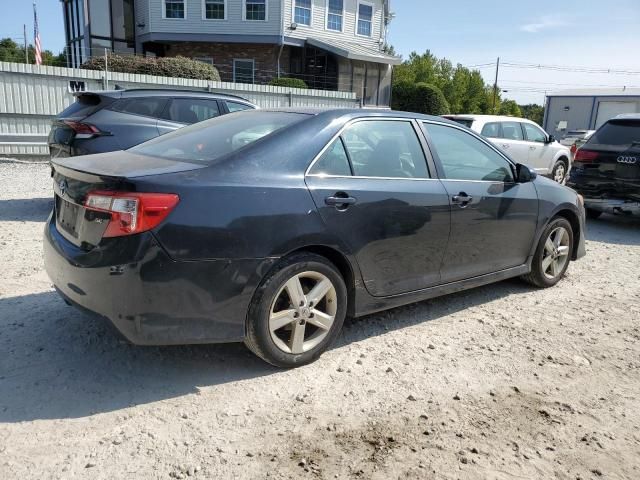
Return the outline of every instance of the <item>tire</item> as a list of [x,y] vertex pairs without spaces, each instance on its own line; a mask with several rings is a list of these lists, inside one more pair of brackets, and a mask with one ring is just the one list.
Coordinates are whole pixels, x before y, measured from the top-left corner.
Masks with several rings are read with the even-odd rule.
[[[532,261],[532,268],[530,273],[521,277],[527,282],[539,288],[547,288],[556,285],[563,277],[570,263],[573,252],[573,241],[574,237],[571,225],[565,218],[559,217],[555,217],[545,228],[541,236]],[[558,242],[558,234],[562,228],[564,231]],[[546,242],[551,241],[551,246]]]
[[588,208],[586,208],[586,217],[593,220],[597,219],[601,216],[603,212],[596,210]]
[[[293,368],[311,363],[318,359],[336,339],[340,332],[346,315],[348,297],[345,282],[337,268],[324,257],[310,253],[299,253],[285,259],[273,270],[266,277],[256,291],[249,308],[245,344],[256,355],[274,366],[284,368]],[[320,293],[328,289],[314,305],[310,296],[317,285]]]
[[562,184],[566,181],[568,170],[568,162],[565,158],[560,158],[555,164],[552,170],[552,174],[551,175],[552,179],[558,183]]

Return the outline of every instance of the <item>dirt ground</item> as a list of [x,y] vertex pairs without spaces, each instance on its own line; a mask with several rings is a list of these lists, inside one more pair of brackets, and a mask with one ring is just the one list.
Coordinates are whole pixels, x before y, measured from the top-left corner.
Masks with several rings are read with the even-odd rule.
[[555,288],[536,291],[517,279],[347,322],[338,344],[313,365],[289,371],[275,370],[250,354],[243,345],[156,348],[129,346],[106,324],[65,305],[53,290],[41,264],[42,225],[51,207],[51,188],[47,165],[0,164],[0,479],[152,479],[156,478],[269,479],[307,478],[418,479],[640,479],[640,221],[608,216],[588,224],[587,257],[571,265],[566,278]]

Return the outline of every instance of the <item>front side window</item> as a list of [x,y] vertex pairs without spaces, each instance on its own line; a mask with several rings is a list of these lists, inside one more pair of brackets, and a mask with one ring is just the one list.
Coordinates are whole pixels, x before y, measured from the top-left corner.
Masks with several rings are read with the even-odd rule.
[[172,19],[185,19],[185,0],[164,0],[165,18]]
[[266,21],[266,0],[245,0],[245,19],[249,20]]
[[225,6],[226,0],[206,0],[204,5],[205,9],[205,19],[220,20],[224,20],[226,17]]
[[223,115],[212,119],[179,129],[156,138],[135,147],[129,150],[138,154],[210,165],[215,163],[219,159],[288,126],[308,118],[308,116],[303,114],[284,112],[267,112],[253,111],[228,115]]
[[425,157],[415,131],[411,122],[398,120],[388,121],[371,120],[358,122],[348,127],[341,136],[349,156],[354,175],[370,177],[413,178],[429,178]]
[[515,140],[520,141],[524,140],[522,131],[521,124],[517,122],[502,122],[501,126],[502,128],[502,134],[501,138],[509,140]]
[[214,118],[220,115],[219,109],[217,101],[204,99],[190,98],[176,99],[172,100],[168,110],[168,116],[170,120],[180,123],[191,124]]
[[453,127],[433,124],[424,124],[428,132],[433,146],[443,168],[443,177],[447,179],[481,181],[513,182],[513,175],[511,167],[507,160],[486,144],[469,133]]
[[233,76],[234,82],[239,83],[243,83],[254,84],[254,61],[251,59],[235,59],[233,65]]
[[343,27],[343,0],[328,0],[327,12],[327,29],[337,31],[342,31]]
[[298,24],[309,26],[311,25],[311,11],[312,7],[311,0],[294,0],[294,22]]
[[373,7],[371,4],[363,3],[359,3],[358,6],[357,34],[364,36],[371,36],[372,34]]
[[542,143],[546,143],[547,138],[545,133],[542,130],[535,126],[527,123],[522,123],[525,130],[528,141]]

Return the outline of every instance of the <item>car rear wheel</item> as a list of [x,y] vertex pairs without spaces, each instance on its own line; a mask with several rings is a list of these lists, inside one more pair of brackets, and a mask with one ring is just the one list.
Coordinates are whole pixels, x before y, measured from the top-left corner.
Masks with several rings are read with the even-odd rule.
[[340,332],[347,310],[347,291],[343,278],[334,265],[323,257],[308,252],[292,256],[280,264],[275,271],[271,272],[258,289],[250,305],[245,343],[250,350],[269,363],[278,367],[289,368],[304,365],[315,361],[333,342]]
[[562,184],[565,182],[568,168],[568,164],[566,160],[562,159],[559,159],[554,166],[552,173],[552,178],[558,183]]
[[559,282],[564,275],[569,265],[573,250],[573,231],[571,225],[565,218],[557,217],[550,222],[545,229],[541,237],[532,262],[532,269],[530,273],[522,277],[524,280],[533,285],[541,288],[545,288],[553,286]]

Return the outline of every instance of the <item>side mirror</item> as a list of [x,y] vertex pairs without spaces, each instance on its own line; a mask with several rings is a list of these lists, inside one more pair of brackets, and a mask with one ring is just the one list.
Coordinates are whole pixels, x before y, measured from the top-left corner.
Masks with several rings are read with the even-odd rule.
[[529,182],[533,180],[537,177],[537,173],[534,170],[523,164],[516,164],[516,179],[517,183],[525,183]]
[[547,142],[548,144],[552,143],[556,141],[556,139],[554,135],[549,135]]

